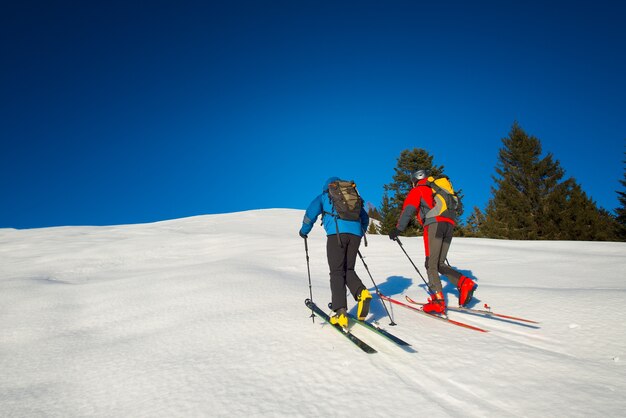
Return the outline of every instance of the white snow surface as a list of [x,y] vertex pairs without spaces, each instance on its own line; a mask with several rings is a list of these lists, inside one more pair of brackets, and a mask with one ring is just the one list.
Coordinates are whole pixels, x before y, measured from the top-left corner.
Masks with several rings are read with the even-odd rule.
[[[77,416],[130,417],[210,416],[395,417],[626,417],[626,244],[599,242],[519,241],[455,238],[448,258],[451,264],[478,281],[475,308],[488,302],[494,311],[541,321],[537,329],[450,311],[451,318],[488,329],[486,334],[446,324],[399,307],[390,308],[397,325],[392,327],[380,301],[375,295],[369,318],[411,344],[415,352],[408,352],[364,328],[355,325],[352,331],[379,351],[367,355],[318,318],[313,322],[304,303],[309,291],[304,242],[298,235],[304,211],[291,209],[273,209],[194,217],[148,224],[101,227],[61,227],[25,230],[0,229],[0,417],[73,417]],[[384,236],[368,236],[369,246],[360,248],[380,292],[404,301],[405,294],[422,301],[426,298],[423,282],[397,244]],[[318,221],[308,240],[313,300],[326,309],[330,296],[325,234]],[[404,237],[403,244],[424,276],[422,239]],[[457,291],[444,279],[446,297],[451,306],[457,305]],[[356,270],[367,288],[375,289],[360,259]],[[355,301],[349,296],[349,309],[355,313]]]

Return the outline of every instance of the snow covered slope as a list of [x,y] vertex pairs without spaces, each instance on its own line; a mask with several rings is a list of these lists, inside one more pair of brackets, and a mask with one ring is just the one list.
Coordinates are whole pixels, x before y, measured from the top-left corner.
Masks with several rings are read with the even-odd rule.
[[[626,400],[626,243],[496,241],[484,239],[455,239],[449,257],[450,263],[478,280],[477,308],[488,302],[494,310],[541,321],[537,329],[451,312],[450,317],[491,330],[485,334],[448,325],[400,308],[391,310],[398,325],[392,328],[378,299],[373,300],[371,318],[411,344],[417,353],[407,352],[365,329],[355,327],[353,332],[379,350],[377,354],[365,354],[318,319],[313,323],[303,303],[309,292],[303,240],[298,236],[303,210],[274,209],[198,217],[147,224],[106,227],[67,227],[25,230],[0,229],[0,416],[166,416],[361,416],[498,417],[529,416],[558,417],[625,416]],[[369,236],[369,246],[360,248],[382,293],[402,299],[404,293],[418,300],[426,299],[423,283],[396,243],[383,236]],[[330,300],[324,234],[318,222],[309,239],[313,299],[322,307]],[[421,238],[404,238],[403,244],[425,276]],[[369,288],[374,286],[359,260],[356,270]],[[450,304],[456,304],[456,291],[449,285],[444,288]]]

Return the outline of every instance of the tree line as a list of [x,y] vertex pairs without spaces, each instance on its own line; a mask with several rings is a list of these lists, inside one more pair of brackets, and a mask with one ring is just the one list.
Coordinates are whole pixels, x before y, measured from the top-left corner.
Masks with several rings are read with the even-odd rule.
[[[620,183],[624,189],[617,192],[619,205],[614,214],[598,206],[584,191],[574,178],[565,178],[565,172],[552,154],[543,155],[540,139],[527,134],[515,121],[507,137],[503,138],[495,169],[494,184],[491,189],[491,197],[484,211],[475,206],[464,222],[462,205],[459,213],[455,236],[524,240],[574,240],[597,241],[626,241],[626,170]],[[417,148],[402,151],[398,159],[391,182],[385,185],[382,201],[379,208],[369,205],[368,214],[379,223],[370,225],[369,233],[387,234],[395,226],[401,212],[403,201],[412,187],[410,174],[419,168],[426,168],[434,178],[445,174],[445,166],[434,164],[434,158],[426,149]],[[422,235],[421,227],[415,221],[403,234],[407,236]],[[461,205],[463,201],[463,192],[461,188],[457,192]]]

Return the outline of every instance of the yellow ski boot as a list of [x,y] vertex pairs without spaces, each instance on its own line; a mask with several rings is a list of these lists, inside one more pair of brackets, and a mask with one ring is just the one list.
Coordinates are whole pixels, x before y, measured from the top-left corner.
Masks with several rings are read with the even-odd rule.
[[336,311],[334,315],[330,317],[330,323],[334,325],[340,325],[342,328],[347,330],[348,326],[348,318],[347,313],[345,308],[341,308]]
[[369,307],[372,297],[369,291],[365,287],[360,293],[357,298],[358,302],[357,312],[357,316],[359,320],[365,320],[369,312]]

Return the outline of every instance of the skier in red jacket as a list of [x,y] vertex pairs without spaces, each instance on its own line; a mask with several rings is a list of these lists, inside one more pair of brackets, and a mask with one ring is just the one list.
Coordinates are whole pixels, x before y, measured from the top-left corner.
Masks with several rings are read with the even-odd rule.
[[455,211],[442,206],[434,201],[432,188],[428,184],[428,174],[426,170],[420,169],[411,174],[413,188],[409,193],[403,204],[403,209],[396,227],[389,234],[390,239],[395,240],[401,232],[405,230],[411,220],[415,215],[425,231],[423,235],[426,259],[425,264],[429,281],[428,285],[431,296],[423,307],[424,312],[445,313],[446,305],[439,273],[444,275],[459,289],[459,304],[464,307],[469,303],[477,286],[475,282],[458,272],[445,263],[452,238],[456,215]]

